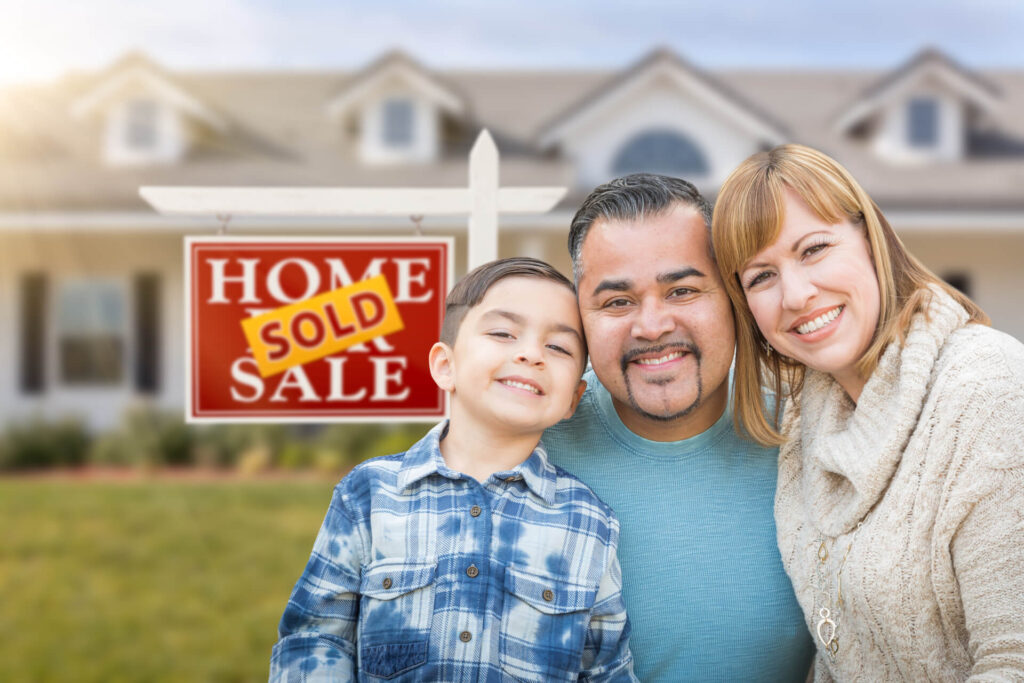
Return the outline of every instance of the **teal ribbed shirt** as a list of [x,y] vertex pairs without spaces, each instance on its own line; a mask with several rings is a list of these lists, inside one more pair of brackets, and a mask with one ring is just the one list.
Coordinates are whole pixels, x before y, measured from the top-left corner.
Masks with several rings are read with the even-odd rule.
[[548,429],[542,437],[551,461],[579,477],[615,510],[621,524],[619,556],[623,577],[623,593],[633,630],[630,641],[637,676],[644,682],[715,681],[805,681],[814,647],[779,556],[773,513],[777,459],[775,449],[766,449],[736,436],[729,410],[706,432],[679,442],[654,442],[635,435],[619,420],[610,396],[591,371],[586,372],[588,388],[573,418]]

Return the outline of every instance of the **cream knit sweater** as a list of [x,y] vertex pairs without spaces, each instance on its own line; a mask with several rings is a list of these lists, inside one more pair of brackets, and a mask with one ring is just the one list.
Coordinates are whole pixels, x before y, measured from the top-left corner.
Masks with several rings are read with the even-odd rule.
[[[936,293],[926,316],[917,315],[904,346],[890,345],[855,405],[831,376],[808,370],[801,396],[787,408],[782,428],[789,441],[780,451],[775,513],[781,555],[818,648],[814,680],[877,681],[1024,680],[1024,344],[982,325],[966,324],[967,313],[946,294]],[[840,575],[845,607],[838,629],[839,650],[831,662],[816,634],[827,587],[834,602],[837,570],[848,547],[849,553]],[[816,572],[822,539],[829,556]]]

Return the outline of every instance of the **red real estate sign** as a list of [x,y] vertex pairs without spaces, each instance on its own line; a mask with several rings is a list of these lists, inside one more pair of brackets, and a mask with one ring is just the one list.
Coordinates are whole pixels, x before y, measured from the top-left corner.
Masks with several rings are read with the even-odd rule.
[[436,421],[445,415],[445,395],[432,380],[427,362],[430,346],[439,339],[445,300],[452,278],[452,239],[228,238],[185,237],[187,361],[186,416],[189,421]]

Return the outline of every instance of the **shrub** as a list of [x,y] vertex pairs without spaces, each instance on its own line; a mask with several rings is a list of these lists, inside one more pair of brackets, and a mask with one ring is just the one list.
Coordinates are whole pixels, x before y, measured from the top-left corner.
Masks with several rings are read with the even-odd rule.
[[179,414],[144,408],[127,411],[119,428],[98,438],[89,455],[90,461],[97,464],[116,465],[168,466],[181,466],[194,464],[195,460],[193,450],[195,435]]
[[75,466],[85,463],[91,439],[83,424],[77,419],[66,419],[52,422],[36,417],[26,422],[9,424],[0,444],[0,469],[7,470],[41,468],[59,466]]

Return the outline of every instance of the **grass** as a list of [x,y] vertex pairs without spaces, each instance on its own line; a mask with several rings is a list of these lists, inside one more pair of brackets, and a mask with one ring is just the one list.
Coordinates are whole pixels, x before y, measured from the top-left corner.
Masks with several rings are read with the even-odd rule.
[[330,498],[334,481],[81,482],[61,480],[0,479],[0,657],[6,681],[266,681],[270,649],[276,638],[276,626],[292,586],[304,566]]

